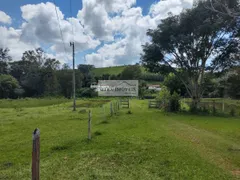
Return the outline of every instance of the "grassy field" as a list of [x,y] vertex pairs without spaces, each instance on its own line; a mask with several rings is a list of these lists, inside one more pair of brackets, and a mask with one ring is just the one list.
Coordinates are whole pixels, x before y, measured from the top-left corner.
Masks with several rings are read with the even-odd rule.
[[59,104],[72,101],[70,99],[60,98],[56,98],[40,99],[24,98],[26,99],[22,99],[14,100],[10,99],[6,100],[1,100],[0,98],[0,108],[18,108],[35,107],[39,107],[53,105]]
[[[130,114],[127,109],[121,109],[117,114],[112,117],[109,116],[109,102],[102,100],[91,101],[87,100],[79,100],[77,103],[78,107],[76,112],[72,112],[71,102],[66,102],[49,106],[33,107],[9,108],[0,108],[0,179],[8,179],[15,180],[31,178],[31,164],[32,132],[37,126],[41,132],[41,179],[118,179],[128,180],[137,179],[190,179],[200,179],[204,180],[211,179],[240,179],[240,118],[227,118],[207,116],[201,116],[177,114],[165,114],[156,109],[147,109],[147,101],[141,100],[130,100],[131,112]],[[92,131],[93,137],[91,142],[87,141],[87,113],[83,113],[88,109],[91,109],[93,114],[92,127]],[[4,99],[1,104],[5,104]]]
[[126,66],[113,66],[115,67],[111,67],[97,68],[93,69],[93,73],[97,76],[100,76],[104,74],[117,75],[121,73],[124,69]]
[[[93,73],[97,76],[100,76],[104,74],[117,75],[119,74],[123,71],[126,66],[112,66],[114,67],[109,67],[97,68],[93,69]],[[142,72],[145,72],[144,68],[142,67],[141,66]]]

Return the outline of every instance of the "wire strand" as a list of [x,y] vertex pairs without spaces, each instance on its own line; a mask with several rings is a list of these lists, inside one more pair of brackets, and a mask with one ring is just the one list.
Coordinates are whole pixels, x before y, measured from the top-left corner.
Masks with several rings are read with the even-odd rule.
[[[74,43],[74,38],[75,34],[74,36],[74,30],[72,20],[70,20],[70,21],[72,28],[72,35],[73,41]],[[72,0],[70,0],[70,13],[71,17],[73,17],[72,8]]]
[[67,53],[66,47],[64,41],[63,34],[60,22],[59,15],[58,14],[56,5],[55,0],[53,0],[53,1],[55,8],[56,15],[58,20],[58,24],[60,32],[61,38],[63,45],[65,53],[66,55]]

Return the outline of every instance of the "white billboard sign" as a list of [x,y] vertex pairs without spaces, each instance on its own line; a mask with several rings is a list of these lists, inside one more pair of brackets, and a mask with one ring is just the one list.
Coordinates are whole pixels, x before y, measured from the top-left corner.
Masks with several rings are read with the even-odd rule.
[[97,89],[99,97],[100,96],[129,96],[133,97],[134,96],[138,96],[138,80],[99,80]]

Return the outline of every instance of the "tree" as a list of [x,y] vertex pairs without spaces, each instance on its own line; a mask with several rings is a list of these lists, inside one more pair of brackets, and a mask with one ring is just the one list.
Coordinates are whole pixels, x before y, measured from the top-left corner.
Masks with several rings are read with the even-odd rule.
[[207,6],[207,8],[222,15],[226,15],[231,17],[234,18],[239,18],[240,16],[240,10],[239,12],[240,6],[240,1],[238,0],[210,0],[210,5]]
[[78,67],[79,72],[83,75],[83,87],[90,87],[91,84],[94,80],[93,73],[92,75],[92,70],[94,67],[93,65],[83,64],[79,64]]
[[[60,93],[66,97],[67,98],[71,98],[72,94],[72,89],[73,91],[72,84],[72,72],[74,72],[70,69],[62,69],[58,71],[56,71],[56,73],[57,79],[59,83]],[[76,89],[78,89],[82,87],[83,75],[78,71],[75,72],[76,80]]]
[[0,73],[0,98],[10,98],[14,97],[14,90],[19,87],[18,81],[13,77],[10,75],[3,74],[1,75]]
[[227,80],[227,85],[226,90],[227,88],[227,94],[228,92],[229,96],[236,99],[240,99],[240,67],[233,69],[233,73],[229,75],[228,79]]
[[[179,15],[169,17],[163,20],[156,30],[148,30],[147,35],[151,37],[151,42],[143,46],[143,53],[141,57],[142,64],[150,71],[154,71],[161,68],[163,66],[168,66],[184,85],[188,94],[192,99],[193,107],[198,107],[200,99],[204,91],[204,76],[207,69],[211,69],[213,71],[228,68],[239,62],[239,59],[235,59],[234,54],[237,54],[239,45],[239,39],[237,35],[239,32],[239,28],[236,21],[229,21],[228,17],[221,17],[215,12],[205,8],[211,2],[207,1],[208,2],[200,2],[191,9],[185,10]],[[210,60],[211,63],[207,64]]]
[[2,49],[4,48],[0,48],[0,74],[7,74],[8,72],[8,65],[9,61],[13,60],[12,59],[10,55],[9,57],[9,50],[8,48]]
[[175,74],[171,73],[166,77],[165,78],[163,84],[163,85],[167,87],[171,94],[174,94],[172,93],[177,92],[179,95],[184,96],[186,95],[186,90],[183,83],[180,81],[179,80],[176,76]]
[[137,80],[141,78],[142,73],[141,69],[139,65],[133,65],[125,67],[121,74],[121,79],[124,80]]

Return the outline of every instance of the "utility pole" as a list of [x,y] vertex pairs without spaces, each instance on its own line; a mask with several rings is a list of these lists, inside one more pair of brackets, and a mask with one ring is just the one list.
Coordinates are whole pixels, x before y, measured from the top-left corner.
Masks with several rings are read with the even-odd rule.
[[76,86],[75,81],[75,47],[74,42],[70,42],[70,45],[73,49],[73,55],[72,53],[73,59],[73,80],[72,78],[73,82],[72,81],[73,84],[73,111],[76,111],[76,102],[75,87],[76,89],[75,84]]

